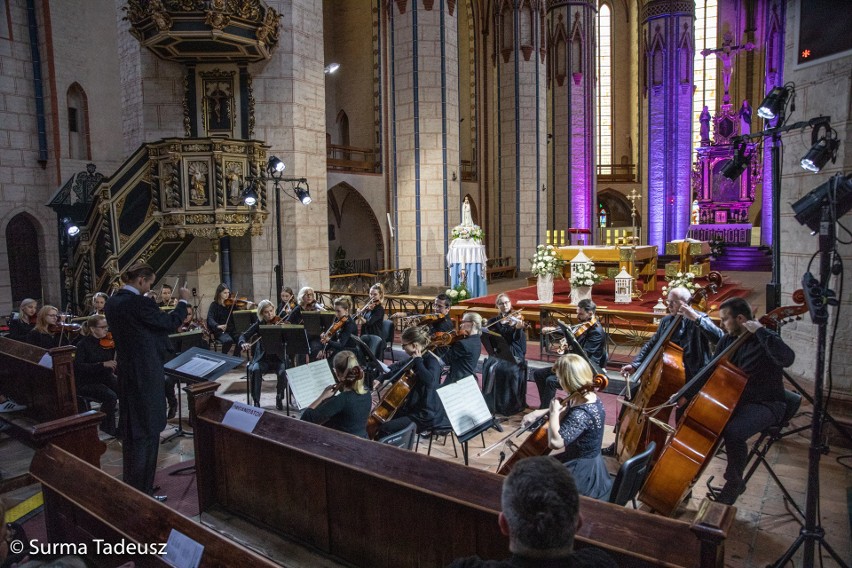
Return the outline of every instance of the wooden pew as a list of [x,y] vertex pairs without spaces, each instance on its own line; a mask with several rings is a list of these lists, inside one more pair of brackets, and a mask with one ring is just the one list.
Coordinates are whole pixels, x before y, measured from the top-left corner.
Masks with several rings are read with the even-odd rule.
[[[26,414],[35,420],[43,422],[77,414],[78,410],[74,377],[73,360],[76,349],[73,345],[48,350],[0,336],[0,392],[27,406]],[[47,368],[38,364],[48,352],[52,358],[53,368]]]
[[487,259],[486,274],[486,279],[488,283],[495,279],[504,277],[509,278],[515,278],[517,275],[517,265],[511,264],[511,258],[510,256]]
[[[187,387],[195,433],[194,442],[201,513],[222,511],[272,529],[341,560],[375,568],[444,566],[455,558],[476,554],[484,558],[500,559],[508,556],[508,542],[497,527],[502,479],[498,475],[362,439],[272,413],[264,413],[251,434],[221,425],[233,402],[215,396],[216,383],[200,383]],[[583,525],[577,536],[577,547],[595,545],[610,552],[622,565],[723,567],[724,539],[734,517],[732,508],[708,502],[695,522],[691,524],[582,497]]]
[[200,564],[202,568],[225,567],[252,567],[271,568],[278,565],[218,533],[199,524],[59,448],[52,444],[37,452],[31,464],[31,474],[42,484],[48,542],[86,544],[86,557],[96,565],[113,568],[131,559],[137,567],[165,567],[170,565],[157,556],[148,554],[97,554],[97,538],[112,546],[120,543],[147,544],[166,543],[172,528],[204,546]]

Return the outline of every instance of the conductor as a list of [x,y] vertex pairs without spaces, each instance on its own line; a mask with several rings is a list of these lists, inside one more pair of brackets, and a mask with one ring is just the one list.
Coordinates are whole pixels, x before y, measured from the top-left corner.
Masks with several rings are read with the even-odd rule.
[[190,290],[184,287],[179,290],[179,302],[171,312],[164,312],[146,295],[157,278],[152,267],[145,263],[135,263],[120,278],[125,285],[106,302],[105,311],[116,346],[120,412],[119,428],[123,441],[123,478],[125,482],[148,495],[152,495],[160,432],[166,427],[166,404],[163,396],[164,368],[171,346],[168,335],[180,326],[186,315]]

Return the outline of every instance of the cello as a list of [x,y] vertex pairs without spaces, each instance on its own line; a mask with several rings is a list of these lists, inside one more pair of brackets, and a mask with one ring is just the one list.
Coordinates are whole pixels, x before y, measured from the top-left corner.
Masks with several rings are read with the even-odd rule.
[[[518,435],[529,429],[530,434],[508,459],[498,468],[497,475],[507,475],[514,468],[518,461],[530,457],[548,455],[551,451],[548,441],[548,429],[549,413],[546,413],[528,427],[519,431]],[[600,391],[606,388],[608,382],[605,376],[599,374],[594,376],[592,385],[587,389]],[[561,405],[559,417],[560,423],[568,409],[567,398],[561,400]],[[581,389],[576,392],[581,393],[587,392]]]
[[402,405],[416,382],[416,377],[412,368],[416,358],[412,357],[397,371],[398,380],[388,379],[393,383],[385,394],[370,414],[366,428],[369,439],[375,440],[382,425],[391,420]]
[[[623,399],[624,408],[616,422],[616,454],[618,461],[622,463],[634,455],[644,450],[651,441],[655,441],[658,452],[662,451],[667,434],[662,428],[645,418],[645,408],[658,406],[665,402],[668,397],[685,383],[685,372],[683,360],[683,349],[670,340],[680,326],[683,315],[677,314],[638,368],[627,381],[628,385],[635,382],[639,382],[639,389],[631,400]],[[708,285],[695,291],[688,301],[689,305],[697,304],[710,293],[715,293],[717,288],[722,282],[722,275],[718,272],[711,272],[708,276]],[[658,420],[667,423],[671,412],[671,407],[667,407],[658,413]]]
[[[730,361],[731,356],[753,335],[745,329],[740,336],[705,366],[688,384],[670,397],[669,404],[673,403],[696,388],[702,389],[691,400],[676,430],[655,464],[637,498],[660,514],[671,516],[676,510],[695,481],[702,473],[720,445],[722,433],[734,411],[745,388],[748,377]],[[760,322],[767,328],[777,324],[779,320],[809,311],[806,305],[781,307],[760,318]],[[799,296],[804,302],[804,295],[794,294],[794,302]]]

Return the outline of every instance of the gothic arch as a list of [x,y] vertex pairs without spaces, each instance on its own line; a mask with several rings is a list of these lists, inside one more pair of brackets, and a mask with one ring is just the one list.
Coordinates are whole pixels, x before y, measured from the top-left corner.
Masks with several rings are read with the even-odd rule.
[[337,132],[340,145],[349,146],[350,142],[349,121],[347,113],[343,110],[340,110],[336,118]]
[[40,262],[40,225],[36,218],[26,212],[17,214],[9,220],[5,228],[5,233],[9,274],[13,307],[24,298],[35,298],[40,299],[42,295],[43,285]]
[[[607,226],[622,227],[629,227],[633,223],[630,215],[631,207],[629,200],[620,192],[610,187],[598,191],[598,203],[606,209],[608,214]],[[637,227],[641,225],[641,214],[637,211],[636,218]]]
[[[329,255],[329,261],[333,260],[338,247],[343,247],[347,254],[346,260],[354,260],[369,258],[371,262],[370,270],[384,269],[384,241],[381,228],[374,210],[358,190],[346,182],[340,182],[328,190]],[[373,239],[365,237],[364,227],[368,225],[371,229]]]
[[79,83],[74,82],[69,87],[66,93],[67,127],[68,133],[68,157],[72,159],[85,160],[91,160],[91,147],[89,123],[89,115],[87,97],[85,91]]

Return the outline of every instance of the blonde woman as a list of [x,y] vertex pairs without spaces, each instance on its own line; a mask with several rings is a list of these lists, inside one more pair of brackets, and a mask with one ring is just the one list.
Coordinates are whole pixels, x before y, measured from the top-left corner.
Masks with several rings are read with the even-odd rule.
[[256,340],[252,343],[252,338],[259,333],[261,325],[271,325],[275,314],[275,307],[270,300],[263,299],[259,304],[257,310],[258,319],[239,336],[237,343],[241,352],[253,353],[252,361],[247,368],[253,405],[259,407],[262,381],[262,375],[275,369],[278,377],[276,400],[276,406],[279,410],[283,410],[282,400],[285,392],[286,382],[286,364],[278,356],[265,353],[262,340]]
[[592,369],[583,358],[575,354],[567,354],[559,358],[553,368],[562,389],[568,394],[566,401],[567,409],[561,418],[562,403],[557,399],[551,401],[549,408],[534,411],[523,417],[522,426],[529,426],[548,412],[548,446],[552,451],[565,450],[554,456],[565,464],[574,477],[580,494],[593,498],[605,500],[609,497],[612,481],[608,473],[600,450],[604,432],[605,414],[604,406],[594,391]]
[[305,421],[323,425],[336,430],[367,438],[366,426],[372,406],[372,399],[364,384],[364,371],[359,365],[356,356],[352,351],[344,350],[335,355],[332,362],[333,370],[337,384],[326,388],[323,392],[302,414],[301,419]]
[[385,290],[383,284],[376,282],[369,290],[369,296],[368,303],[371,304],[371,308],[363,314],[364,321],[360,331],[360,335],[373,335],[384,338],[383,323],[385,316],[384,302]]

